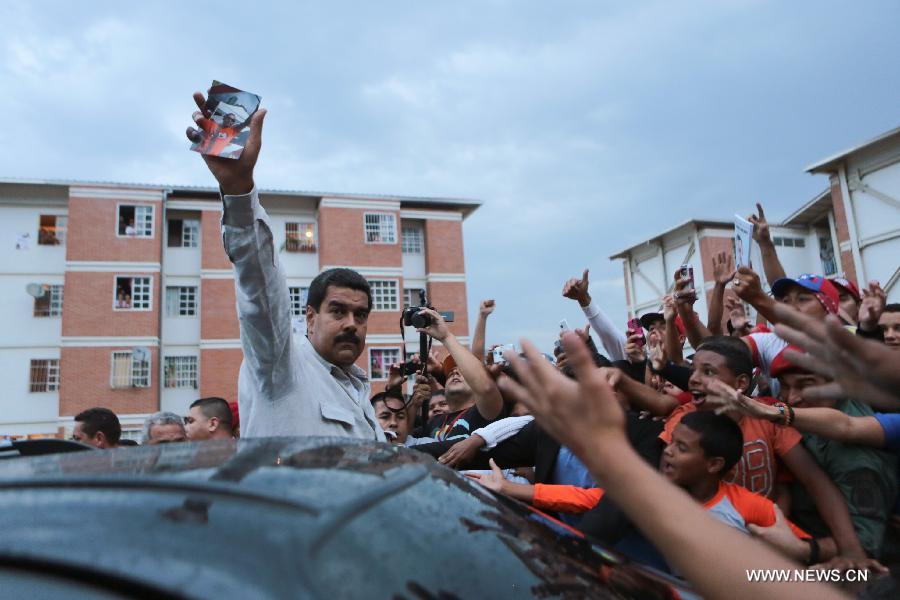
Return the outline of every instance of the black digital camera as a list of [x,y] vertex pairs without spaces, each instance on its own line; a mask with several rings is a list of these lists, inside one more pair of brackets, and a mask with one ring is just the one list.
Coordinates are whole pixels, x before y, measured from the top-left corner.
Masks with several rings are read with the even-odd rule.
[[[402,316],[402,324],[407,327],[422,328],[426,328],[433,324],[433,318],[427,314],[419,314],[425,307],[434,310],[434,307],[429,304],[426,297],[425,290],[419,290],[419,306],[410,306],[403,309]],[[446,322],[452,322],[455,320],[453,311],[439,312]]]

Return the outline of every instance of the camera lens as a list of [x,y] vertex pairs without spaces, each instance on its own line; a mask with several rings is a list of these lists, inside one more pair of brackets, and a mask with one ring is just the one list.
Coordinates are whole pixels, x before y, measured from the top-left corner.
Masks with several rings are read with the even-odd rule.
[[424,314],[414,314],[411,319],[413,326],[417,328],[425,328],[431,325],[432,320],[430,315]]

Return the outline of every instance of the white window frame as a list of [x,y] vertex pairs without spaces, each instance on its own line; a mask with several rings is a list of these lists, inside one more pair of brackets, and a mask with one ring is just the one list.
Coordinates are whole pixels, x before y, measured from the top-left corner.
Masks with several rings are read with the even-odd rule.
[[[188,218],[176,217],[167,220],[166,227],[166,246],[169,249],[184,248],[199,248],[200,242],[200,218]],[[169,236],[169,223],[175,221],[181,221],[182,223],[180,239],[178,245],[171,245],[171,239]],[[188,227],[185,225],[189,222],[195,224],[195,227]]]
[[[370,288],[372,293],[372,307],[371,312],[395,312],[401,310],[400,287],[399,280],[395,279],[369,279]],[[394,288],[393,308],[379,308],[377,302],[375,286],[376,283],[386,283],[393,284]]]
[[63,306],[64,284],[43,284],[49,288],[46,293],[49,296],[48,301],[49,305],[47,314],[35,314],[36,308],[36,304],[39,299],[35,298],[35,307],[32,314],[36,318],[50,318],[61,317]]
[[[418,222],[408,222],[406,223],[401,222],[401,250],[403,254],[414,255],[420,255],[424,253],[424,227]],[[408,249],[408,244],[407,231],[415,232],[414,240],[416,248]]]
[[374,377],[374,371],[372,367],[373,351],[395,351],[397,354],[397,358],[396,362],[400,362],[402,358],[402,349],[398,346],[393,346],[391,347],[372,347],[368,348],[368,360],[367,364],[369,377],[370,381],[384,381],[388,380],[390,364],[388,364],[386,369],[382,367],[384,377]]
[[[364,212],[364,242],[367,244],[397,244],[397,217],[394,213],[380,212]],[[390,233],[390,240],[382,239],[378,241],[370,241],[369,236],[368,217],[372,216],[379,217],[378,228],[374,233],[378,233],[382,238],[386,238],[385,233]],[[389,218],[390,222],[390,227],[385,230],[385,223],[380,221],[385,218]]]
[[[60,361],[57,357],[50,359],[29,359],[29,393],[39,393],[56,392],[59,390],[60,376]],[[36,366],[43,369],[46,374],[46,380],[37,382],[33,378]],[[33,389],[39,386],[45,389]],[[37,365],[34,363],[46,363],[42,365]]]
[[[117,202],[116,206],[115,221],[114,225],[115,229],[116,237],[122,239],[151,239],[155,237],[156,220],[156,206],[152,204],[133,203],[125,202]],[[137,232],[135,235],[119,234],[119,221],[120,211],[122,206],[131,207],[135,207],[135,227]],[[137,226],[138,221],[137,214],[139,207],[149,207],[151,212],[150,221],[150,235],[143,235],[138,231]]]
[[[154,292],[153,285],[153,276],[148,274],[134,275],[123,274],[118,274],[113,276],[113,296],[112,307],[114,312],[145,312],[153,310],[153,296]],[[121,278],[128,278],[132,279],[132,308],[116,308],[117,297],[116,297],[118,281]],[[134,279],[149,279],[148,296],[148,306],[145,308],[134,308]]]
[[[418,306],[419,298],[418,292],[425,288],[404,288],[403,293],[403,307],[404,309],[411,306]],[[410,292],[416,292],[415,297],[411,296]]]
[[[135,363],[132,350],[125,351],[112,351],[111,356],[110,383],[111,389],[150,388],[152,385],[152,354],[146,364],[146,372],[144,373],[142,367]],[[115,367],[117,355],[122,356],[127,355],[129,360],[129,371],[127,384],[116,383],[115,376]],[[145,380],[138,381],[142,376]]]
[[[304,317],[306,313],[305,308],[306,304],[308,304],[308,298],[309,286],[301,286],[289,285],[288,288],[290,300],[290,305],[291,315],[295,317]],[[295,300],[295,296],[292,290],[297,289],[299,295]],[[304,289],[307,300],[305,305],[303,302]]]
[[[163,367],[164,389],[198,389],[199,385],[199,361],[197,355],[179,355],[175,356],[165,356],[163,360]],[[173,375],[173,385],[169,385],[169,377],[167,372],[170,364],[172,364],[175,371]]]
[[[67,241],[68,225],[68,215],[41,213],[38,217],[38,229],[37,244],[40,246],[65,246]],[[58,242],[57,244],[41,244],[40,240],[41,224],[41,217],[52,217],[55,219],[54,226],[54,236]],[[64,224],[60,225],[60,220],[62,220]],[[58,234],[62,228],[62,235]]]
[[[305,221],[293,220],[284,222],[285,230],[285,251],[290,253],[305,254],[315,254],[318,250],[318,234],[315,222],[307,220]],[[302,231],[307,230],[310,226],[313,234],[308,243],[306,237],[301,235]],[[289,245],[292,239],[298,239],[298,247],[290,250]],[[296,226],[296,232],[290,232],[289,229],[292,226]],[[291,237],[293,233],[297,238]],[[310,247],[304,247],[307,243]]]
[[[199,313],[199,287],[192,285],[167,285],[165,288],[165,318],[196,318]],[[178,300],[174,313],[170,311],[169,294],[170,289],[178,289]],[[185,298],[184,293],[185,290],[191,290],[192,298]],[[182,311],[189,309],[183,307],[192,305],[192,313],[183,313]]]

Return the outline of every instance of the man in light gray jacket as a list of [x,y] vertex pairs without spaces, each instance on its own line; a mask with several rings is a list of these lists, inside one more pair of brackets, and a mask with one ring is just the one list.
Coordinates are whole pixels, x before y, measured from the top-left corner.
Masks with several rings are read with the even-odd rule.
[[[289,294],[285,276],[277,257],[268,215],[260,204],[253,178],[253,170],[260,151],[262,126],[266,111],[262,108],[251,117],[249,137],[241,157],[237,160],[201,155],[219,184],[224,206],[222,226],[225,251],[234,266],[239,321],[244,358],[239,372],[238,396],[243,438],[283,435],[333,435],[385,441],[385,436],[369,401],[370,386],[366,373],[354,364],[365,347],[368,318],[372,302],[369,284],[361,275],[349,269],[331,269],[322,273],[313,280],[308,293],[307,337],[295,339],[292,334]],[[199,109],[193,116],[198,125],[210,117],[200,92],[193,94]],[[188,128],[189,139],[195,130]]]

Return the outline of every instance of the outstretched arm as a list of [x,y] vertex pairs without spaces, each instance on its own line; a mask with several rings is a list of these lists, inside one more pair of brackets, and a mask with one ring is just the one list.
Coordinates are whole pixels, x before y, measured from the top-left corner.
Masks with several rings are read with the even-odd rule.
[[500,414],[503,406],[503,401],[499,391],[483,362],[473,355],[470,350],[461,344],[458,340],[449,330],[442,316],[432,309],[424,309],[418,314],[428,314],[432,319],[432,323],[428,328],[416,329],[421,333],[426,333],[443,344],[449,351],[466,382],[470,387],[475,397],[476,406],[481,416],[488,420],[493,420]]
[[722,335],[723,331],[722,327],[722,323],[724,303],[724,298],[726,286],[733,278],[734,274],[734,266],[733,256],[725,251],[713,257],[713,263],[715,284],[713,290],[710,300],[708,314],[707,328],[712,335]]
[[591,327],[599,337],[602,345],[611,361],[622,360],[626,359],[625,347],[626,339],[622,331],[614,325],[609,318],[598,305],[594,304],[588,290],[589,286],[589,270],[585,269],[581,278],[573,278],[567,281],[563,289],[563,296],[577,301],[582,309]]
[[485,358],[486,322],[488,317],[493,311],[495,307],[495,301],[491,299],[481,301],[479,310],[479,314],[475,329],[471,346],[471,350],[474,355],[484,362]]
[[786,277],[785,271],[779,260],[773,241],[770,235],[769,227],[761,203],[756,203],[758,215],[752,215],[747,219],[754,225],[752,236],[759,246],[763,265],[763,270],[769,285],[782,278]]

